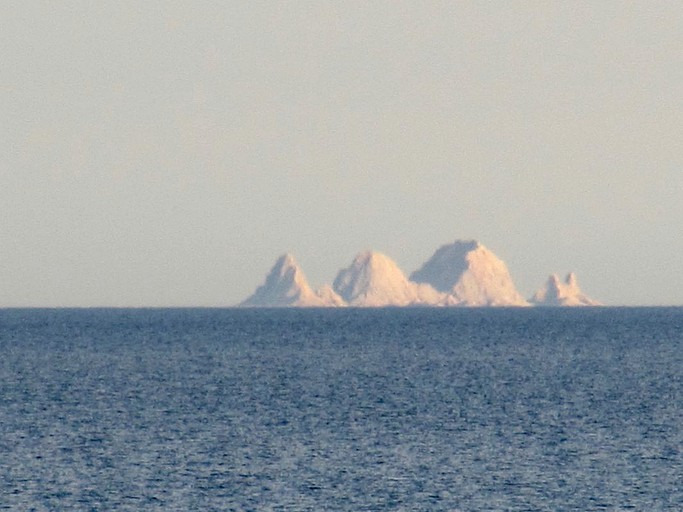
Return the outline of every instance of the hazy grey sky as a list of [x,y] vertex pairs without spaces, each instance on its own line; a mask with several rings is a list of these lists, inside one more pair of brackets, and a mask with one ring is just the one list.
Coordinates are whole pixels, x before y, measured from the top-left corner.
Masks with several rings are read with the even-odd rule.
[[504,2],[407,1],[337,2],[193,2],[114,1],[4,2],[0,8],[0,306],[181,305],[233,305],[260,284],[279,253],[293,251],[313,285],[328,281],[362,249],[373,248],[390,255],[409,274],[440,246],[457,238],[477,238],[506,261],[520,291],[527,297],[553,272],[577,271],[582,288],[590,295],[610,304],[683,304],[683,5],[680,1]]

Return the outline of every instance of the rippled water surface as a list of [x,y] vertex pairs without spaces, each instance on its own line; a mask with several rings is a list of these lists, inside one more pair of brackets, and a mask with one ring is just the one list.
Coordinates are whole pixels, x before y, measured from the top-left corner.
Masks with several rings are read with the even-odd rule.
[[683,510],[683,309],[599,309],[579,310],[455,310],[439,309],[323,310],[0,310],[0,510],[198,510],[367,511],[388,510],[537,511],[582,510]]

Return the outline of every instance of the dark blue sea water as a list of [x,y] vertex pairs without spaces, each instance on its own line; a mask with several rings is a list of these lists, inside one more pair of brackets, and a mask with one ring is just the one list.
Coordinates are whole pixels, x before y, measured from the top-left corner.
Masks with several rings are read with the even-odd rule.
[[329,511],[426,510],[499,511],[683,510],[683,309],[599,309],[545,310],[381,309],[377,310],[0,310],[0,509],[14,510]]

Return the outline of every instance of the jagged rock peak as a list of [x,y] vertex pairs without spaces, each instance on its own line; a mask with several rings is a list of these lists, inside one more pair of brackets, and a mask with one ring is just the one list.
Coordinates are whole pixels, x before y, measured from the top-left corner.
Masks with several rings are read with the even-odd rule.
[[416,282],[428,282],[437,290],[448,293],[451,292],[453,287],[462,273],[467,269],[467,254],[478,249],[483,246],[477,241],[473,240],[456,240],[454,243],[441,246],[425,264],[418,270],[411,274],[410,279]]
[[290,272],[294,272],[293,276],[300,276],[301,270],[293,255],[290,253],[285,253],[279,257],[273,267],[272,272],[274,272],[278,275],[283,276]]
[[454,242],[440,247],[424,265],[410,276],[411,281],[429,284],[438,291],[449,294],[449,304],[468,306],[527,306],[528,302],[517,291],[505,263],[481,243],[475,240],[458,240]]
[[384,254],[374,251],[363,251],[356,256],[349,267],[340,270],[332,285],[334,289],[349,305],[363,307],[402,306],[416,304],[435,304],[441,299],[440,295],[430,287],[418,285],[409,281],[396,263]]
[[303,272],[292,255],[287,253],[279,257],[267,276],[264,284],[257,288],[253,295],[239,305],[243,307],[321,307],[342,305],[343,301],[339,302],[338,298],[328,294],[324,297],[312,290]]
[[548,279],[544,287],[539,289],[530,300],[531,303],[538,306],[599,306],[601,303],[583,294],[579,287],[577,278],[575,273],[571,272],[566,277],[563,283],[557,274],[552,274]]

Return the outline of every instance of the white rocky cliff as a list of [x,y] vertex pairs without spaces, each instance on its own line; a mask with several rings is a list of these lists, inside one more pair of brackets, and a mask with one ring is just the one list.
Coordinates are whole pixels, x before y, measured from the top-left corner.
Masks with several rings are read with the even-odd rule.
[[449,295],[447,305],[470,306],[529,306],[528,302],[517,291],[505,263],[479,242],[473,240],[467,241],[458,240],[453,243],[441,247],[435,253],[422,267],[410,276],[411,281],[430,284],[434,289]]
[[542,306],[599,306],[601,303],[583,294],[579,287],[575,273],[569,273],[563,283],[556,274],[552,274],[548,279],[544,287],[537,291],[530,301],[533,305]]
[[357,255],[349,267],[341,270],[334,281],[333,285],[334,291],[346,301],[350,306],[368,307],[423,305],[436,305],[445,298],[429,286],[421,285],[409,281],[395,262],[383,254],[372,251],[366,251]]
[[290,254],[285,254],[279,258],[269,273],[264,284],[257,289],[253,295],[240,304],[241,307],[332,307],[343,306],[344,302],[329,286],[321,288],[320,292],[314,292],[309,285],[303,272]]

